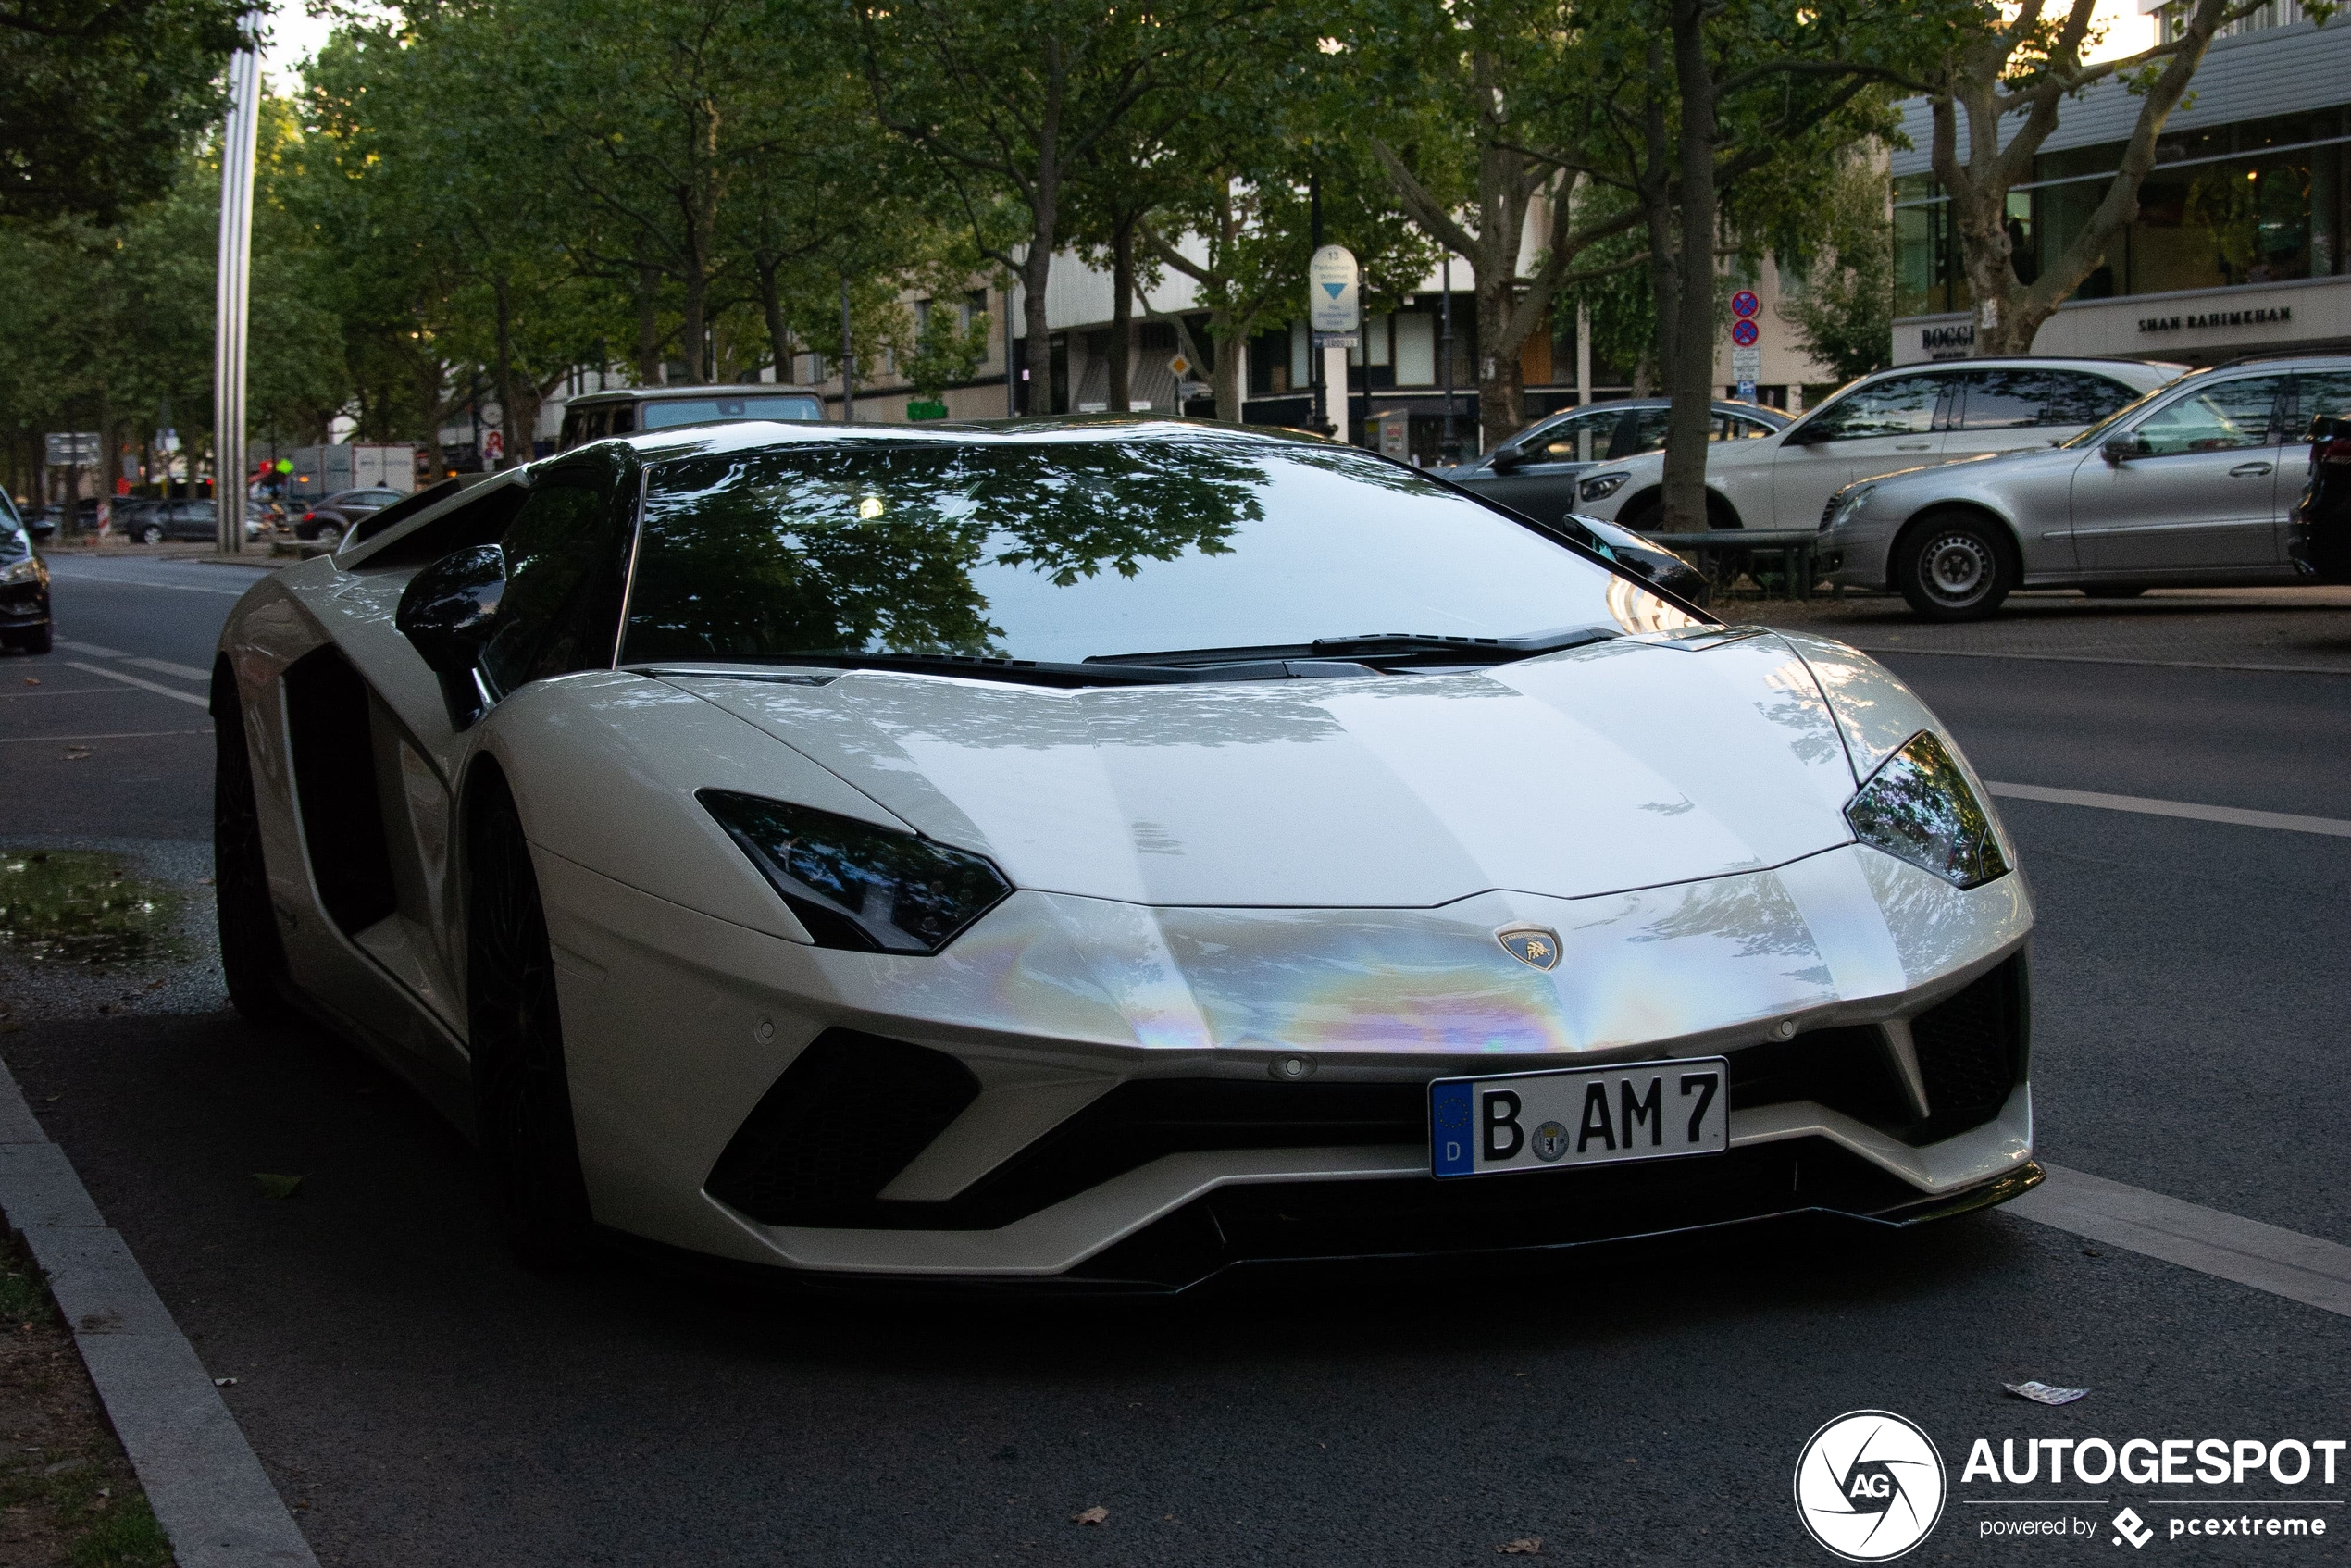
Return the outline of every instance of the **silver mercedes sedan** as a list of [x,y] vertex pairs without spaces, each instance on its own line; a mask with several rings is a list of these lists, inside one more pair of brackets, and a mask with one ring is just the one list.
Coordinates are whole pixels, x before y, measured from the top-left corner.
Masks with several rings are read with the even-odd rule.
[[2055,446],[1885,476],[1844,488],[1822,515],[1822,557],[1829,578],[1839,584],[1897,591],[1925,619],[1953,621],[1989,616],[2019,587],[2075,587],[2095,597],[2129,597],[2157,586],[2227,586],[2299,581],[2287,552],[2287,526],[2308,466],[2307,432],[2314,416],[2351,411],[2351,355],[2245,362],[2191,373]]

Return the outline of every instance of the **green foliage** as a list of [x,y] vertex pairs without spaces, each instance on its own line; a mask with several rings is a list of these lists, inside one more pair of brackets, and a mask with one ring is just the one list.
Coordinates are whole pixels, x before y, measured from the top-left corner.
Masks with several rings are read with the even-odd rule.
[[910,350],[900,356],[899,366],[921,401],[938,402],[949,385],[969,380],[988,352],[991,318],[984,312],[973,312],[967,323],[959,323],[959,314],[944,300],[935,301],[919,326]]
[[107,225],[173,185],[184,152],[202,130],[214,123],[224,103],[216,80],[238,41],[242,0],[14,0],[0,10],[0,218],[39,220],[79,218]]
[[1884,176],[1867,161],[1849,161],[1829,184],[1815,210],[1816,222],[1802,244],[1780,256],[1783,283],[1792,284],[1783,306],[1811,355],[1845,381],[1890,366],[1895,294],[1893,234]]

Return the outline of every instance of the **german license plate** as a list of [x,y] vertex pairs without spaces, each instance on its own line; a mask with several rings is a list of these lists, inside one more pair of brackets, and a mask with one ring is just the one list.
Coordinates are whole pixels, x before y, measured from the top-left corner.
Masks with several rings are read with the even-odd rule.
[[1718,1152],[1727,1149],[1727,1060],[1702,1058],[1584,1069],[1530,1072],[1483,1078],[1438,1079],[1430,1084],[1431,1174],[1441,1178]]

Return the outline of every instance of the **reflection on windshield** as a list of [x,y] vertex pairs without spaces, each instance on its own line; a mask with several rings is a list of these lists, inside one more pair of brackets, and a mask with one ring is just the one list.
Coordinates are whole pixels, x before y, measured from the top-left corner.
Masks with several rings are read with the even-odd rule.
[[31,554],[30,539],[21,529],[12,526],[0,526],[0,565],[9,565],[28,558]]
[[1576,623],[1659,630],[1689,618],[1634,582],[1408,469],[1343,447],[1191,431],[1088,441],[875,440],[679,458],[656,468],[648,493],[622,662],[852,653],[957,654],[1072,664],[1138,648],[1242,647],[1401,631],[1441,636],[1515,637]]

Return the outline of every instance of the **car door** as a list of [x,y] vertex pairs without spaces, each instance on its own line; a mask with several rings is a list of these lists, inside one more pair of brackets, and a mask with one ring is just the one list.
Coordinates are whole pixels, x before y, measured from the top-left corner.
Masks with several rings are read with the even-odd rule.
[[1532,429],[1503,450],[1516,454],[1517,464],[1506,473],[1497,468],[1477,478],[1475,489],[1497,501],[1545,522],[1556,522],[1574,509],[1576,477],[1596,463],[1612,455],[1618,431],[1626,419],[1626,410],[1609,407],[1569,416]]
[[2084,570],[2127,577],[2260,568],[2280,559],[2275,516],[2281,461],[2281,416],[2291,379],[2283,372],[2197,380],[2135,419],[2129,432],[2145,442],[2143,454],[2117,456],[2110,447],[2076,469],[2072,498],[2073,530]]
[[1856,479],[1938,462],[1944,442],[1941,415],[1956,373],[1935,371],[1897,375],[1859,385],[1782,436],[1772,466],[1774,527],[1815,527],[1831,495]]
[[1940,456],[1943,462],[2041,448],[2108,416],[2139,394],[2115,379],[2089,372],[2026,367],[1969,370],[1960,374]]

